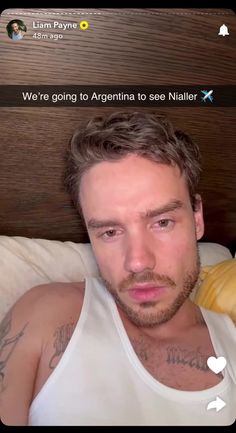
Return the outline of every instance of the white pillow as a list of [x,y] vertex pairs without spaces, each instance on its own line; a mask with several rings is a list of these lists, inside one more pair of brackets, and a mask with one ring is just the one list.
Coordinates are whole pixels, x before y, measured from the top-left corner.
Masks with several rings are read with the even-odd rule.
[[225,260],[232,259],[232,255],[229,249],[221,245],[216,243],[198,242],[201,264],[202,266],[213,265]]
[[[98,270],[91,246],[90,244],[83,244],[79,243],[55,241],[43,239],[34,239],[23,237],[16,237],[0,236],[0,273],[1,277],[0,294],[0,321],[9,309],[22,294],[35,285],[58,281],[63,282],[74,282],[83,280],[85,276],[98,276]],[[202,265],[214,264],[232,257],[228,249],[218,244],[204,243],[199,243],[201,261]]]

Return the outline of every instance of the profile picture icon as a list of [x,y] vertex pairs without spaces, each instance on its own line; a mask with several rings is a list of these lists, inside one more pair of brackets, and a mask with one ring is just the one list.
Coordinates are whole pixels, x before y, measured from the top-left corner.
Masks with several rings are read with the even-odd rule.
[[15,20],[12,20],[7,24],[6,29],[9,37],[13,40],[21,40],[24,36],[27,30],[27,28],[23,21],[18,19],[13,19]]

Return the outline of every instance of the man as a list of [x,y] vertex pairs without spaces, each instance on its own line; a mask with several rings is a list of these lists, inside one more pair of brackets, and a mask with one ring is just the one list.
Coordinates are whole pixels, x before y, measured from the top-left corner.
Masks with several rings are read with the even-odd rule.
[[[23,38],[25,31],[22,30],[25,28],[25,27],[21,21],[17,20],[12,20],[8,25],[7,27],[9,35],[10,36],[12,40],[20,40]],[[21,29],[20,23],[22,23],[22,27]]]
[[[188,298],[199,279],[199,259],[197,240],[202,237],[204,229],[201,199],[196,193],[200,170],[198,148],[186,134],[176,130],[165,118],[153,114],[125,112],[94,118],[73,134],[68,160],[66,184],[85,222],[100,272],[100,278],[86,278],[85,282],[41,285],[30,290],[19,300],[5,318],[1,327],[2,345],[6,357],[2,360],[0,413],[5,424],[57,425],[228,425],[233,423],[236,413],[235,345],[236,341],[235,327],[228,317],[198,307]],[[209,367],[207,361],[210,357],[224,357],[228,363],[216,374]]]

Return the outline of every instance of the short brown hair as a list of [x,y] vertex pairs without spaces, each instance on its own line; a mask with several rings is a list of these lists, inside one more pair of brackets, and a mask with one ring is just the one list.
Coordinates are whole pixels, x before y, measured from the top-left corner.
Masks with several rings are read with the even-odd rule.
[[79,191],[81,179],[84,173],[90,168],[96,164],[103,161],[116,161],[121,159],[129,154],[135,154],[155,162],[170,165],[177,165],[186,178],[193,210],[196,206],[196,190],[200,175],[201,170],[200,163],[200,153],[198,147],[187,134],[179,130],[175,130],[171,122],[164,116],[153,113],[141,112],[116,112],[109,115],[97,116],[93,118],[75,131],[70,141],[70,145],[66,160],[67,165],[66,170],[65,183],[67,190],[71,195],[75,205],[82,215],[82,211],[79,200]]

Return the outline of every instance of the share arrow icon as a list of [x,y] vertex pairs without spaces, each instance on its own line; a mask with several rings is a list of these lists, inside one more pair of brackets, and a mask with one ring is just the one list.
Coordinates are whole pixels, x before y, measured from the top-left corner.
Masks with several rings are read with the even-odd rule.
[[217,396],[216,399],[216,400],[210,402],[207,407],[207,410],[215,409],[216,411],[217,412],[221,410],[222,408],[226,406],[226,404],[222,399]]

